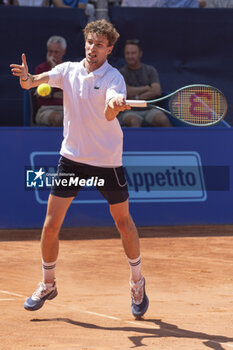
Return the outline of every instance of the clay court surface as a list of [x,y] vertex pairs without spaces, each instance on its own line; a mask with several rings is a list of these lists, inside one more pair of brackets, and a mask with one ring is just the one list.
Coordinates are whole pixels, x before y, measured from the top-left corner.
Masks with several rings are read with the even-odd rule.
[[200,227],[187,227],[139,228],[143,261],[143,272],[147,280],[147,291],[150,301],[150,307],[143,320],[136,320],[131,316],[128,280],[129,274],[128,264],[124,255],[119,236],[114,228],[104,228],[66,229],[61,232],[60,252],[57,269],[58,296],[52,301],[47,301],[41,310],[33,312],[25,311],[23,307],[24,300],[35,290],[41,278],[39,231],[0,231],[0,308],[1,312],[0,349],[32,350],[67,350],[80,349],[84,350],[141,349],[172,350],[233,349],[233,253],[232,246],[233,226]]

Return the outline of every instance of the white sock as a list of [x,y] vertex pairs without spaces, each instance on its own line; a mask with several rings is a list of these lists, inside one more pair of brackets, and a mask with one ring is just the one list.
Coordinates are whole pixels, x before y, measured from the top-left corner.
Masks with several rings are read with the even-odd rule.
[[54,262],[48,262],[50,263],[45,262],[42,258],[42,266],[43,276],[43,280],[46,284],[47,282],[45,281],[53,281],[55,279],[55,275],[56,261]]
[[141,278],[142,277],[141,272],[141,255],[139,255],[139,257],[135,259],[132,259],[128,258],[128,260],[130,268],[130,279],[135,282],[139,281]]

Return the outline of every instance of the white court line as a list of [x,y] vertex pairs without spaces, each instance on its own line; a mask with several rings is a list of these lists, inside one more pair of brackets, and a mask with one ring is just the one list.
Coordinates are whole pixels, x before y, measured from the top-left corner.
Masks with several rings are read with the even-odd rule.
[[[156,330],[157,329],[164,330],[171,333],[178,335],[179,337],[183,335],[184,335],[185,331],[180,330],[175,330],[164,327],[157,327],[147,324],[140,322],[135,322],[127,320],[124,320],[120,318],[104,314],[93,312],[87,310],[83,310],[76,307],[69,306],[62,304],[57,303],[57,302],[53,303],[52,301],[47,300],[47,304],[48,303],[55,306],[59,306],[63,308],[68,308],[75,311],[81,312],[87,314],[89,314],[108,319],[111,319],[122,322],[132,324],[139,326],[143,326],[144,328],[148,328]],[[200,339],[203,340],[208,340],[211,342],[219,345],[223,345],[228,347],[233,348],[233,344],[229,344],[224,342],[218,342],[213,340],[209,340],[208,338],[206,339]],[[20,297],[25,299],[26,297],[20,294],[13,293],[8,291],[0,290],[0,293],[16,296]]]
[[12,301],[17,299],[9,298],[0,298],[0,301]]
[[[92,315],[93,315],[104,318],[116,320],[122,322],[124,322],[132,324],[139,326],[141,326],[145,327],[145,323],[135,322],[127,320],[124,320],[120,318],[104,314],[102,314],[85,310],[79,309],[78,310],[79,311]],[[149,328],[154,329],[160,329],[159,327],[157,328],[153,326],[147,324],[146,326]],[[70,310],[71,309],[75,311],[77,311],[77,309],[77,308],[68,306]],[[62,304],[57,304],[56,302],[56,305],[66,308],[67,306]]]
[[25,298],[23,295],[14,293],[8,291],[2,290],[0,290],[0,293],[11,295]]

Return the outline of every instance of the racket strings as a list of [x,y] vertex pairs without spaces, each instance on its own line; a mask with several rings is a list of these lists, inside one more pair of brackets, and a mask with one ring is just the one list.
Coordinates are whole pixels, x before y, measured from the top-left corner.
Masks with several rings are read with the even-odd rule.
[[170,101],[170,110],[175,117],[181,120],[183,120],[192,124],[212,124],[219,121],[224,116],[226,109],[226,102],[225,98],[218,90],[211,87],[202,86],[198,87],[190,87],[179,91],[174,95]]

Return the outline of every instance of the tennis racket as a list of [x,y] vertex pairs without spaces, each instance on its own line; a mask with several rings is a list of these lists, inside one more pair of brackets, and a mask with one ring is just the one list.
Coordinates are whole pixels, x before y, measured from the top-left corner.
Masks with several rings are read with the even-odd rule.
[[[150,107],[158,109],[189,125],[196,126],[210,126],[218,123],[225,117],[227,110],[227,102],[223,93],[216,88],[208,85],[196,84],[183,87],[174,92],[160,98],[148,101],[144,100],[126,100],[126,103],[133,107],[142,107],[140,108]],[[169,98],[168,105],[169,110],[167,110],[154,104]]]

